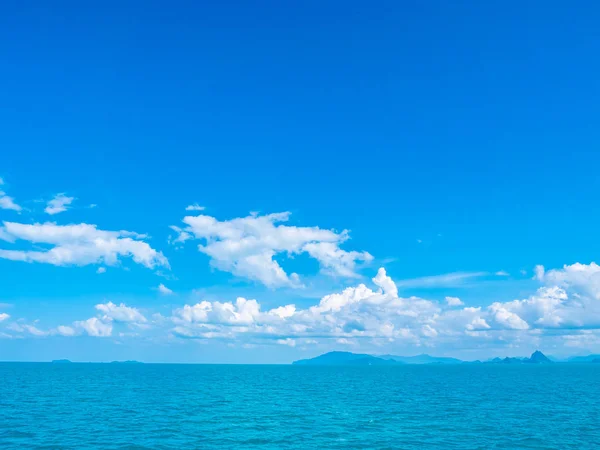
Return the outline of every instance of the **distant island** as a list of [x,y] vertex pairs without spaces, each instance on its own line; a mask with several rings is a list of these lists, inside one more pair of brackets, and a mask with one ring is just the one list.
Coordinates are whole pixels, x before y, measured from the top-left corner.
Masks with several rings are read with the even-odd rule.
[[132,360],[127,360],[125,361],[112,361],[111,364],[143,364],[143,363],[138,361]]
[[508,357],[503,359],[499,358],[495,358],[491,361],[487,361],[488,363],[497,364],[549,364],[554,363],[545,355],[541,351],[536,351],[528,358],[513,358]]
[[[125,361],[111,361],[110,364],[143,364],[145,363],[133,360],[127,360]],[[54,364],[73,364],[73,362],[67,359],[59,359],[57,360],[52,360],[51,363]],[[105,363],[99,363],[102,364],[107,364]]]
[[568,362],[578,363],[582,363],[595,362],[600,361],[600,355],[596,354],[591,354],[593,355],[582,356],[578,356],[572,357],[568,359]]
[[[447,357],[436,357],[425,354],[414,356],[405,356],[385,355],[377,356],[366,354],[357,354],[349,352],[333,351],[321,355],[314,358],[294,361],[292,365],[329,366],[383,366],[406,365],[423,365],[427,364],[442,365],[449,365],[483,363],[478,361],[463,361],[459,359]],[[483,362],[485,364],[551,364],[554,362],[540,351],[535,351],[530,357],[518,358],[513,357],[501,358],[496,358]],[[587,360],[587,362],[592,362],[595,358]]]
[[296,365],[327,365],[332,366],[349,365],[353,366],[390,365],[395,365],[400,363],[390,359],[386,359],[366,354],[358,354],[347,352],[340,352],[334,351],[318,356],[314,358],[295,361],[291,364]]

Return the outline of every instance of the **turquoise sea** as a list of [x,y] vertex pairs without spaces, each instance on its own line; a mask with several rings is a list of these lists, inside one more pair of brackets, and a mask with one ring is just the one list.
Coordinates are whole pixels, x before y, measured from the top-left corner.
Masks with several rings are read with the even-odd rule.
[[0,448],[47,449],[101,449],[250,448],[279,449],[327,448],[462,449],[600,449],[600,365],[501,366],[495,365],[361,367],[305,367],[293,366],[0,363]]

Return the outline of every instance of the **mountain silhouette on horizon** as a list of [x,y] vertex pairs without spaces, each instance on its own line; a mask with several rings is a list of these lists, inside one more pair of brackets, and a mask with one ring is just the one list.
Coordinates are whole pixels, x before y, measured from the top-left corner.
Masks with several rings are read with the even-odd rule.
[[[444,365],[467,364],[480,363],[480,361],[463,361],[457,358],[445,357],[436,357],[425,354],[413,356],[407,356],[385,355],[377,356],[366,354],[358,354],[350,352],[336,351],[332,351],[313,358],[298,360],[291,363],[294,365],[317,365],[340,366],[382,366],[405,365],[427,365],[431,364]],[[537,349],[530,357],[518,358],[514,357],[496,358],[484,362],[487,364],[554,364],[547,356]]]
[[498,357],[485,362],[491,364],[551,364],[554,362],[541,352],[542,351],[536,350],[528,359],[527,357],[523,358],[514,357],[498,358]]
[[367,354],[357,354],[349,352],[333,351],[321,355],[314,358],[295,361],[291,364],[296,365],[327,365],[334,366],[349,365],[353,366],[392,365],[399,364],[401,363],[391,360],[377,357]]

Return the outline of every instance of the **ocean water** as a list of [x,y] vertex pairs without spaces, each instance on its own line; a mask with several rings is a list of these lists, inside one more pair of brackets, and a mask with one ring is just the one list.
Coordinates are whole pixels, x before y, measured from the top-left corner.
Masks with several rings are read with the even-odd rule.
[[329,367],[193,365],[152,365],[0,363],[0,448],[124,449],[220,448],[302,449],[306,448],[483,449],[600,449],[600,365],[504,366],[472,365],[450,366]]

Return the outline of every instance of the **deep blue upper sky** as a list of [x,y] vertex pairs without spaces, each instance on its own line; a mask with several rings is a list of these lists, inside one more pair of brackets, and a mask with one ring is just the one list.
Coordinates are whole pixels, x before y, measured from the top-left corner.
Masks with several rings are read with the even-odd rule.
[[[303,254],[288,262],[284,254],[275,256],[287,272],[315,277],[314,294],[277,291],[210,266],[210,257],[195,250],[196,241],[177,251],[167,241],[171,225],[181,226],[185,206],[196,202],[207,208],[204,213],[223,222],[256,211],[262,214],[291,211],[290,225],[351,231],[343,249],[369,252],[375,260],[359,272],[367,283],[381,265],[395,281],[456,272],[509,272],[510,280],[450,290],[474,306],[521,298],[536,290],[529,283],[536,263],[553,269],[577,262],[588,264],[599,255],[597,199],[600,161],[598,120],[600,53],[599,6],[594,2],[539,2],[494,4],[489,2],[229,2],[111,2],[72,2],[5,2],[0,8],[0,172],[5,190],[25,211],[0,210],[0,220],[23,223],[96,224],[101,230],[128,230],[151,235],[150,245],[168,257],[172,271],[166,281],[143,267],[110,270],[100,278],[96,267],[61,267],[0,259],[0,297],[12,319],[50,317],[47,328],[82,318],[103,300],[121,301],[142,308],[165,303],[149,288],[163,282],[180,295],[173,308],[191,302],[185,295],[197,288],[231,302],[237,295],[260,299],[264,309],[290,303],[310,305],[323,294],[357,282],[317,276],[320,264]],[[61,191],[76,198],[73,209],[49,218],[35,209]],[[8,339],[3,359],[19,359],[25,345]],[[406,292],[441,301],[446,292],[412,289]],[[57,353],[29,349],[24,357],[36,359]],[[232,361],[243,351],[232,349]]]

